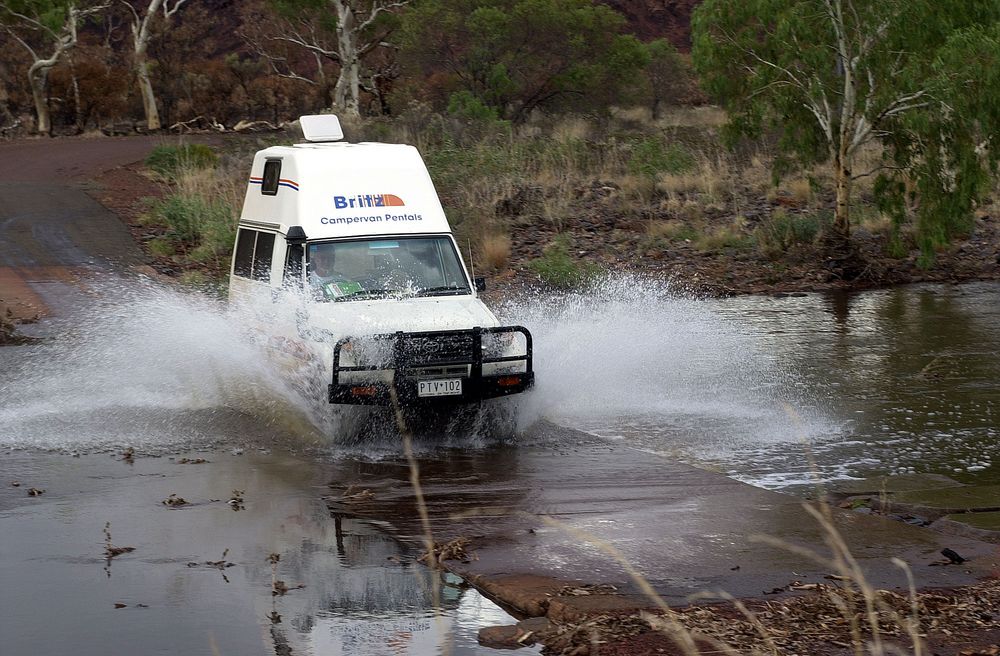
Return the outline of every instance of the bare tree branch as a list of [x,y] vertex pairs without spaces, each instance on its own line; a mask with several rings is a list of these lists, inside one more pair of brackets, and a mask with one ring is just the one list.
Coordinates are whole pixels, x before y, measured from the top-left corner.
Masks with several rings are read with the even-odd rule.
[[390,11],[396,9],[404,7],[410,4],[410,0],[398,0],[400,1],[390,3],[383,5],[374,5],[368,17],[359,24],[356,29],[358,33],[365,31],[368,27],[372,25],[379,15]]

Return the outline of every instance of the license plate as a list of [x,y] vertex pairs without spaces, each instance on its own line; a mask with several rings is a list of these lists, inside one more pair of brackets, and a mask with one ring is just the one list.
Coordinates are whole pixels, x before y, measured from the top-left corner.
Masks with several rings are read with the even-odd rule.
[[418,397],[449,396],[462,395],[462,379],[443,379],[441,380],[424,380],[418,381]]

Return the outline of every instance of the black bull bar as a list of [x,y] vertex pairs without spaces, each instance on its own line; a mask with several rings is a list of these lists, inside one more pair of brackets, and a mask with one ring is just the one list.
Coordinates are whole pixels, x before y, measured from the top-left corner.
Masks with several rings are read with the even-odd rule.
[[[339,340],[334,348],[332,381],[329,387],[329,402],[337,404],[376,405],[391,405],[390,385],[394,387],[401,404],[431,403],[466,403],[520,393],[534,384],[532,335],[523,326],[504,326],[488,328],[477,327],[465,330],[403,332],[361,337],[349,337]],[[483,342],[484,336],[505,334],[521,333],[526,341],[524,355],[484,355]],[[376,346],[380,353],[376,364],[359,363],[355,366],[339,366],[342,349],[355,342]],[[461,393],[443,396],[419,396],[419,381],[461,379]],[[392,369],[393,381],[340,382],[341,372],[375,371]],[[483,375],[483,364],[524,361],[524,371]],[[460,373],[447,373],[448,367],[455,368],[468,367]]]

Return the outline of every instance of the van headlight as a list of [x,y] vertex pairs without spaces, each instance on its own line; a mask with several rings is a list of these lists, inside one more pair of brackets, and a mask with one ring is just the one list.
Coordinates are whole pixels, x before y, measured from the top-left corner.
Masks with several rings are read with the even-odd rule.
[[482,337],[483,358],[487,359],[492,359],[506,357],[526,356],[527,350],[524,335],[518,332],[503,332],[499,333],[485,333]]
[[341,344],[338,366],[343,367],[364,367],[391,368],[390,364],[392,360],[393,350],[392,341],[385,339],[363,338],[353,338]]
[[349,341],[342,344],[339,353],[338,367],[355,367],[359,366],[353,343]]

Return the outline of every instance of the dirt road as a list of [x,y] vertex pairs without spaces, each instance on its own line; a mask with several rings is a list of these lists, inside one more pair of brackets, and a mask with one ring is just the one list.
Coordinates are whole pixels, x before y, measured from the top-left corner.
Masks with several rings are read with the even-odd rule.
[[81,278],[88,272],[118,270],[144,263],[144,256],[121,221],[87,194],[88,181],[113,168],[142,160],[161,139],[154,137],[131,138],[41,139],[0,143],[0,312],[10,311],[18,319],[50,316],[51,305],[77,298],[85,286]]

